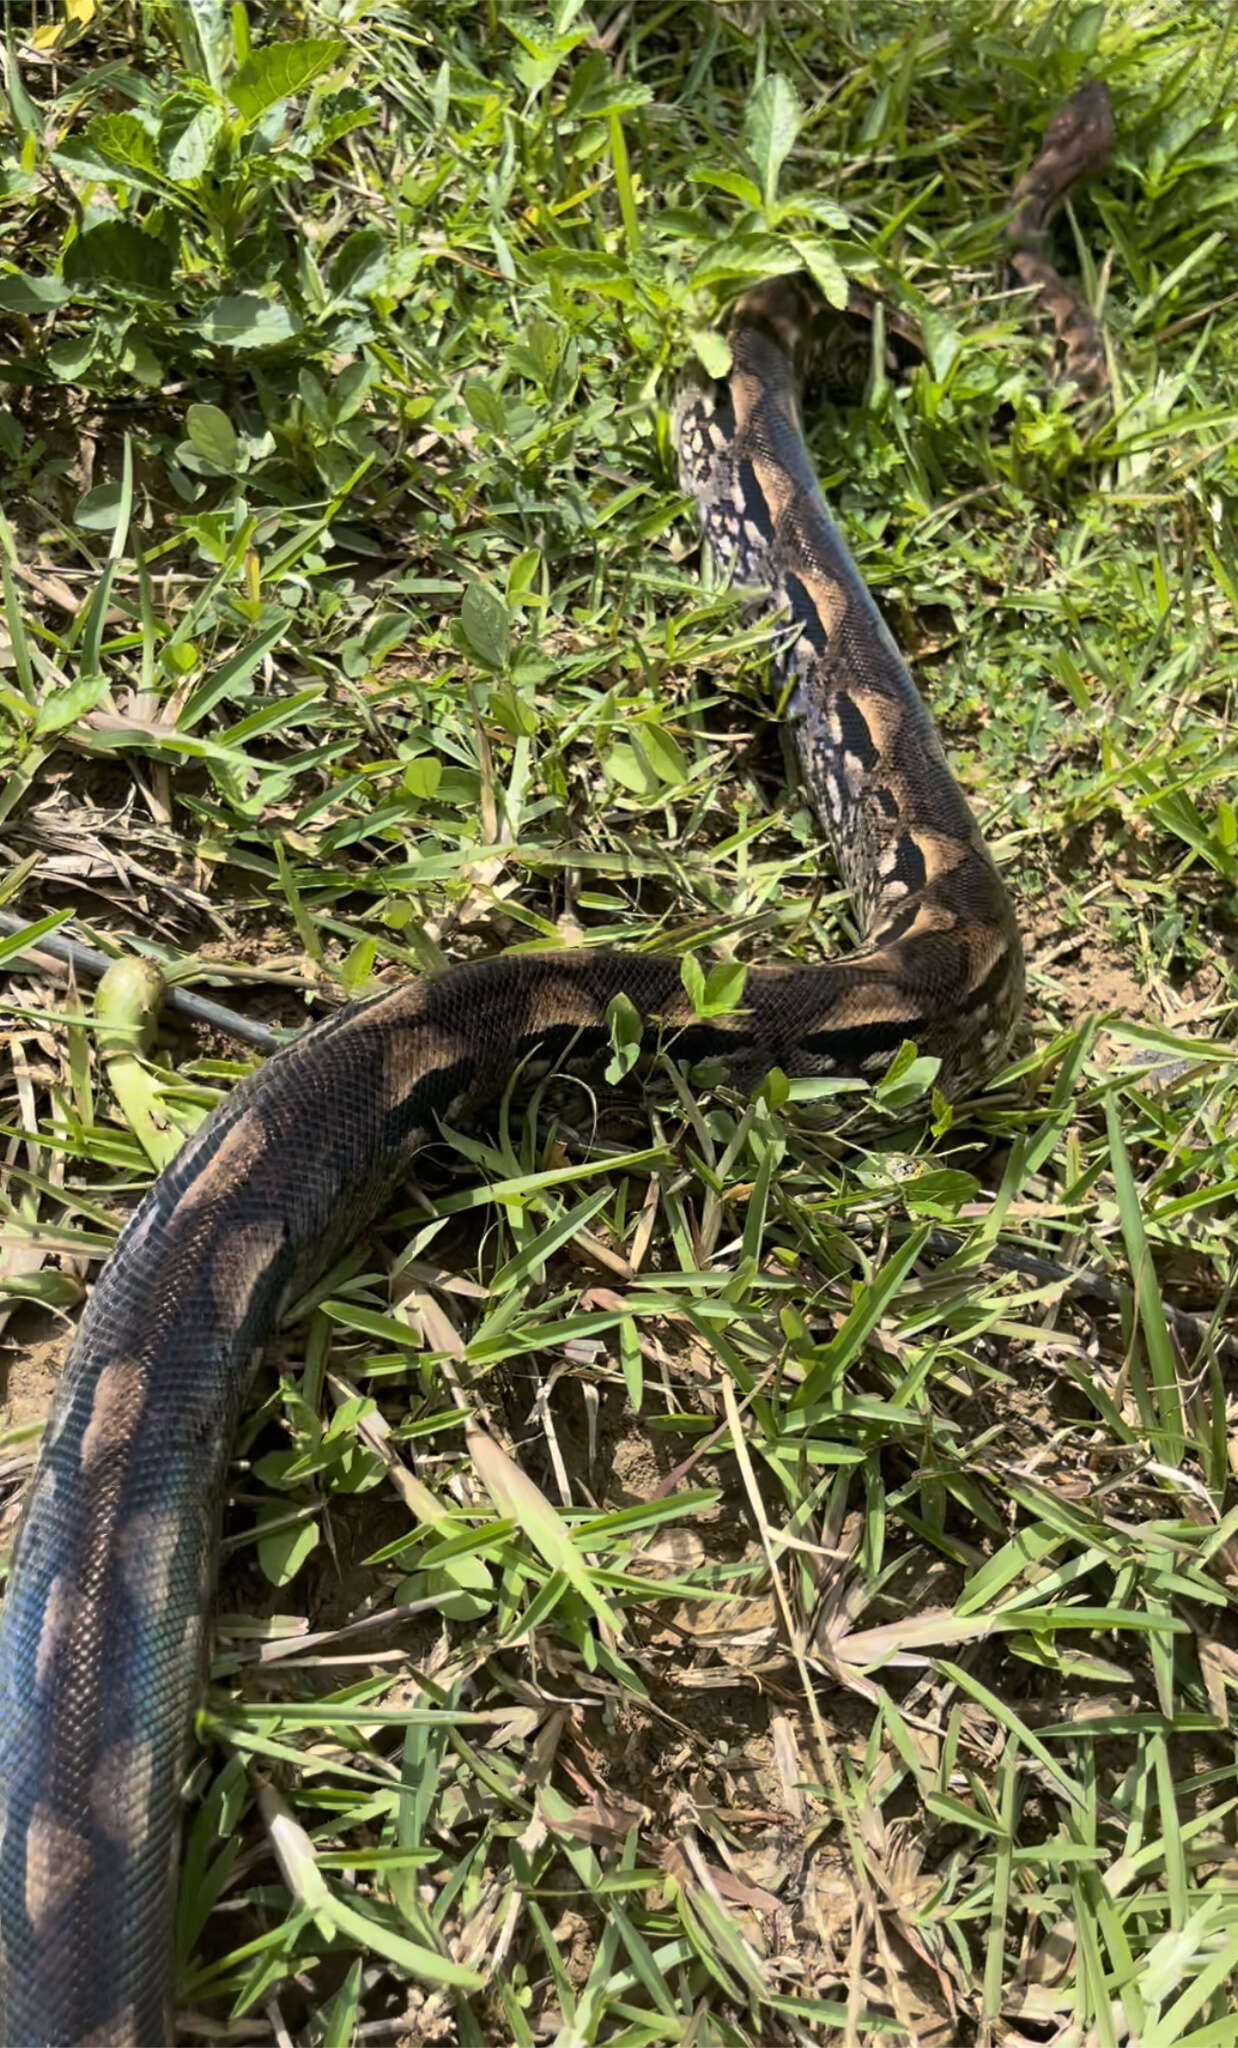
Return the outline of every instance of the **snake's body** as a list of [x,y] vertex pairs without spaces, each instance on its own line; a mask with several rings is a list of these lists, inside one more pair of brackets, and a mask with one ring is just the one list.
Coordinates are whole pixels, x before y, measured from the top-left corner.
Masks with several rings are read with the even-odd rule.
[[811,318],[801,285],[783,279],[743,300],[731,325],[732,371],[719,385],[693,387],[677,409],[681,466],[715,557],[783,612],[774,667],[786,688],[808,787],[827,831],[864,935],[857,953],[822,965],[752,969],[736,1014],[703,1022],[692,1013],[675,958],[584,952],[481,961],[351,1007],[280,1052],[232,1095],[181,1152],[136,1211],[95,1289],[58,1389],[18,1539],[0,1633],[0,2036],[4,2043],[155,2043],[171,2039],[170,1932],[180,1795],[191,1717],[197,1702],[227,1460],[255,1354],[289,1299],[371,1218],[443,1118],[455,1120],[496,1095],[523,1061],[584,1057],[608,1045],[608,1006],[622,992],[646,1020],[646,1040],[682,1060],[720,1059],[742,1086],[777,1065],[791,1075],[874,1076],[907,1038],[941,1062],[939,1085],[952,1096],[976,1086],[1002,1057],[1021,1007],[1022,952],[1009,900],[906,669],[821,500],[800,426],[796,358]]

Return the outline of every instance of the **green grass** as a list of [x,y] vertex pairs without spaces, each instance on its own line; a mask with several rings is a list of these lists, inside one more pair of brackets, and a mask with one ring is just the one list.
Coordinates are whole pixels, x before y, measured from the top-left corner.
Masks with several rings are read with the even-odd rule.
[[[303,5],[226,15],[187,0],[12,10],[3,170],[5,652],[0,673],[2,900],[285,1028],[377,983],[501,947],[578,942],[804,959],[849,943],[847,914],[765,718],[764,644],[727,593],[703,588],[666,441],[673,376],[729,289],[798,252],[828,284],[839,266],[925,321],[929,366],[854,412],[813,411],[817,464],[864,572],[917,666],[1030,935],[1029,1022],[1017,1061],[972,1115],[933,1118],[922,1100],[863,1135],[803,1104],[697,1098],[669,1071],[618,1113],[575,1088],[533,1117],[445,1138],[434,1179],[324,1283],[261,1373],[234,1469],[214,1675],[186,1842],[180,1990],[186,2041],[242,2011],[236,2040],[579,2044],[883,2042],[1229,2048],[1238,2041],[1238,1788],[1231,1732],[1237,1523],[1227,1423],[1238,1157],[1235,1048],[1238,304],[1233,281],[1238,20],[1206,6],[669,5],[609,10]],[[45,1352],[157,1158],[246,1064],[221,1035],[166,1035],[149,1068],[106,1068],[85,997],[51,989],[0,943],[7,986],[3,1257],[14,1492],[32,1461]],[[1082,419],[1045,385],[1045,351],[996,284],[1004,197],[1064,94],[1090,74],[1110,81],[1120,139],[1112,168],[1077,198],[1058,245],[1102,306],[1117,365],[1114,412]]]

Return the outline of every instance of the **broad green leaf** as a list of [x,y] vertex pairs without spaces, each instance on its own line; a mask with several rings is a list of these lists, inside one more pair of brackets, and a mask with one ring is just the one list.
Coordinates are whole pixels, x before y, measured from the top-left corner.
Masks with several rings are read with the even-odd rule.
[[502,729],[514,737],[531,737],[538,729],[538,717],[535,705],[527,695],[523,694],[510,685],[505,685],[492,694],[490,706],[491,714]]
[[903,1186],[903,1200],[910,1213],[945,1218],[956,1217],[964,1204],[979,1199],[980,1184],[973,1175],[959,1169],[943,1168],[925,1170]]
[[75,524],[88,531],[109,532],[114,530],[121,516],[123,497],[122,487],[119,481],[111,481],[92,488],[80,498],[75,510]]
[[258,1559],[263,1573],[272,1584],[278,1587],[287,1584],[296,1574],[316,1547],[320,1539],[317,1522],[309,1521],[276,1528],[270,1534],[259,1537],[257,1544]]
[[919,1056],[913,1043],[906,1040],[900,1047],[886,1073],[874,1087],[874,1098],[888,1108],[899,1109],[920,1098],[932,1087],[940,1070],[940,1059],[933,1056]]
[[169,185],[159,160],[154,137],[135,114],[118,112],[95,116],[81,136],[67,138],[52,160],[79,175],[134,184],[139,188],[166,198]]
[[605,1069],[605,1077],[609,1085],[616,1086],[630,1073],[639,1059],[643,1035],[643,1022],[640,1014],[627,996],[621,992],[610,1001],[606,1015],[612,1055]]
[[217,101],[189,91],[172,94],[161,108],[158,137],[159,157],[167,176],[178,184],[189,185],[198,182],[209,168],[225,119],[224,109]]
[[239,449],[237,436],[226,414],[219,407],[206,403],[198,403],[190,406],[186,415],[186,434],[195,451],[222,471],[231,472],[236,465]]
[[646,761],[632,746],[622,742],[608,749],[603,758],[602,765],[607,778],[636,795],[651,796],[658,794],[659,783]]
[[25,91],[15,39],[9,39],[7,49],[7,101],[16,126],[28,141],[38,145],[43,142],[43,126],[40,112]]
[[[238,60],[243,54],[243,10],[238,3],[229,8],[226,0],[176,0],[176,5],[168,10],[179,46],[185,70],[192,75],[196,84],[199,76],[213,87],[219,85],[223,64],[235,54]],[[238,27],[238,14],[242,25]]]
[[406,763],[402,775],[403,786],[411,797],[426,800],[433,798],[439,786],[442,775],[442,762],[438,757],[431,755],[415,757]]
[[797,97],[790,83],[779,74],[770,74],[756,89],[749,102],[746,126],[747,148],[761,178],[764,202],[767,208],[775,201],[780,170],[798,135],[803,117]]
[[160,665],[165,673],[179,680],[192,673],[199,663],[200,651],[196,643],[191,640],[168,640],[160,651]]
[[692,953],[685,953],[681,960],[680,969],[681,981],[697,1017],[705,1015],[706,989],[705,971]]
[[662,783],[675,787],[684,781],[688,772],[688,764],[676,741],[660,726],[647,722],[640,726],[636,735],[636,744],[652,772]]
[[9,1274],[0,1279],[0,1299],[32,1301],[40,1308],[51,1312],[73,1308],[82,1300],[82,1287],[69,1275],[52,1269],[40,1272]]
[[0,278],[0,309],[30,317],[36,317],[65,303],[71,295],[62,282],[54,277],[28,277],[18,271]]
[[330,415],[336,422],[341,424],[352,418],[365,401],[375,377],[375,365],[367,361],[358,361],[348,365],[333,384],[330,395]]
[[762,201],[761,192],[751,179],[737,172],[696,169],[690,172],[692,182],[721,191],[739,200],[753,211],[759,211]]
[[367,124],[377,118],[377,110],[372,102],[356,88],[349,87],[327,96],[321,104],[318,123],[313,138],[315,154],[323,153],[356,127]]
[[757,1091],[757,1099],[764,1103],[772,1112],[776,1113],[786,1104],[790,1094],[790,1083],[784,1071],[779,1067],[772,1067],[765,1076]]
[[920,314],[920,325],[925,353],[934,381],[940,383],[944,381],[962,346],[960,335],[954,325],[933,307],[925,307]]
[[65,382],[72,382],[81,376],[94,358],[102,338],[98,324],[92,322],[90,327],[75,335],[67,335],[65,339],[51,344],[45,352],[44,361],[55,376]]
[[130,330],[126,335],[119,356],[119,366],[137,381],[153,389],[162,387],[165,381],[164,364],[142,338]]
[[472,583],[465,589],[461,609],[461,626],[469,646],[482,664],[493,669],[502,669],[506,663],[509,645],[509,621],[506,607],[498,595],[482,583]]
[[706,971],[690,952],[681,958],[681,980],[696,1015],[703,1018],[732,1012],[741,1005],[746,969],[743,963],[731,960],[716,961]]
[[322,384],[313,371],[303,366],[298,375],[298,390],[300,398],[316,427],[324,433],[330,430],[332,416]]
[[559,248],[545,251],[532,252],[528,260],[537,268],[549,272],[560,284],[631,302],[636,298],[636,288],[625,265],[599,251]]
[[538,547],[523,549],[512,561],[507,578],[507,596],[509,604],[524,596],[532,587],[542,565],[542,552]]
[[387,245],[385,237],[376,229],[357,229],[345,238],[331,268],[331,289],[339,296],[363,297],[380,289],[384,281],[387,267]]
[[477,1621],[494,1606],[493,1578],[483,1559],[464,1556],[445,1569],[420,1572],[402,1581],[395,1590],[394,1601],[398,1605],[429,1598],[436,1602],[436,1611],[448,1619],[460,1622]]
[[232,77],[226,88],[228,96],[248,123],[255,122],[271,107],[301,92],[318,77],[341,62],[347,51],[346,42],[336,38],[320,38],[270,45],[253,52]]
[[845,309],[848,298],[848,288],[846,276],[827,243],[816,237],[806,236],[792,236],[789,241],[828,304],[837,310]]
[[691,282],[697,287],[718,281],[747,277],[770,277],[794,271],[801,267],[803,259],[788,237],[753,230],[712,241],[691,273]]
[[34,720],[33,732],[41,736],[69,729],[93,709],[107,693],[108,683],[106,676],[95,674],[79,678],[45,697]]
[[121,218],[101,222],[77,237],[65,252],[62,271],[67,282],[77,285],[109,284],[162,297],[167,295],[172,284],[174,257],[170,244],[147,234],[128,220]]
[[740,961],[725,959],[713,963],[705,977],[704,1014],[709,1016],[729,1014],[741,1007],[747,967]]
[[732,355],[729,343],[723,333],[716,329],[689,329],[688,341],[706,375],[714,379],[726,378],[731,368]]
[[470,414],[476,425],[497,436],[503,436],[507,425],[507,415],[501,398],[490,385],[480,380],[472,380],[464,386],[463,395]]
[[1106,26],[1108,9],[1096,0],[1094,4],[1084,6],[1063,26],[1063,41],[1067,49],[1088,58],[1094,57],[1101,36]]
[[296,323],[287,308],[249,293],[219,297],[208,309],[199,323],[199,332],[212,343],[242,349],[264,348],[284,342],[296,332]]

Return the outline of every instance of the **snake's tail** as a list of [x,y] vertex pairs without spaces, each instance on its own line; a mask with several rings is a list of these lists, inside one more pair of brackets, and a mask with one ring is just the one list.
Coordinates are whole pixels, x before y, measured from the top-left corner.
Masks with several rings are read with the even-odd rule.
[[1056,339],[1055,377],[1074,384],[1085,399],[1101,396],[1108,387],[1109,373],[1102,329],[1091,309],[1055,268],[1048,253],[1048,230],[1053,219],[1074,186],[1103,167],[1112,152],[1115,135],[1111,103],[1105,84],[1095,80],[1079,89],[1051,121],[1037,158],[1015,185],[1005,235],[1010,247],[1008,265],[1012,280],[1030,289],[1052,323]]

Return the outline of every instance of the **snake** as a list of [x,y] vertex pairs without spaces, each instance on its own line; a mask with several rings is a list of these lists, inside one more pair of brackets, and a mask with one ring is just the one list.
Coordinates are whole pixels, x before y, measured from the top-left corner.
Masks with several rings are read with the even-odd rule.
[[[76,2043],[123,2048],[173,2039],[172,1930],[182,1789],[205,1672],[207,1625],[230,1451],[255,1359],[286,1306],[373,1219],[438,1131],[491,1103],[524,1064],[594,1062],[608,1051],[616,998],[640,1013],[642,1046],[692,1069],[716,1061],[739,1089],[770,1073],[874,1079],[907,1040],[938,1062],[937,1087],[950,1099],[976,1091],[1004,1059],[1022,1009],[1024,956],[1012,903],[908,670],[823,501],[805,438],[800,399],[826,324],[814,287],[793,274],[750,287],[729,314],[725,376],[691,375],[673,407],[680,475],[716,564],[769,612],[772,681],[796,742],[803,778],[853,905],[861,942],[839,959],[751,966],[734,1010],[703,1017],[692,1008],[678,957],[585,949],[481,958],[350,1004],[287,1045],[233,1089],[163,1171],[130,1218],[93,1290],[55,1394],[15,1541],[0,1631],[0,2039],[10,2048]],[[1097,323],[1052,267],[1044,232],[1068,187],[1107,154],[1112,129],[1104,87],[1089,85],[1057,117],[1032,168],[1015,187],[1006,232],[1014,281],[1049,315],[1076,381],[1092,393],[1104,382]]]

